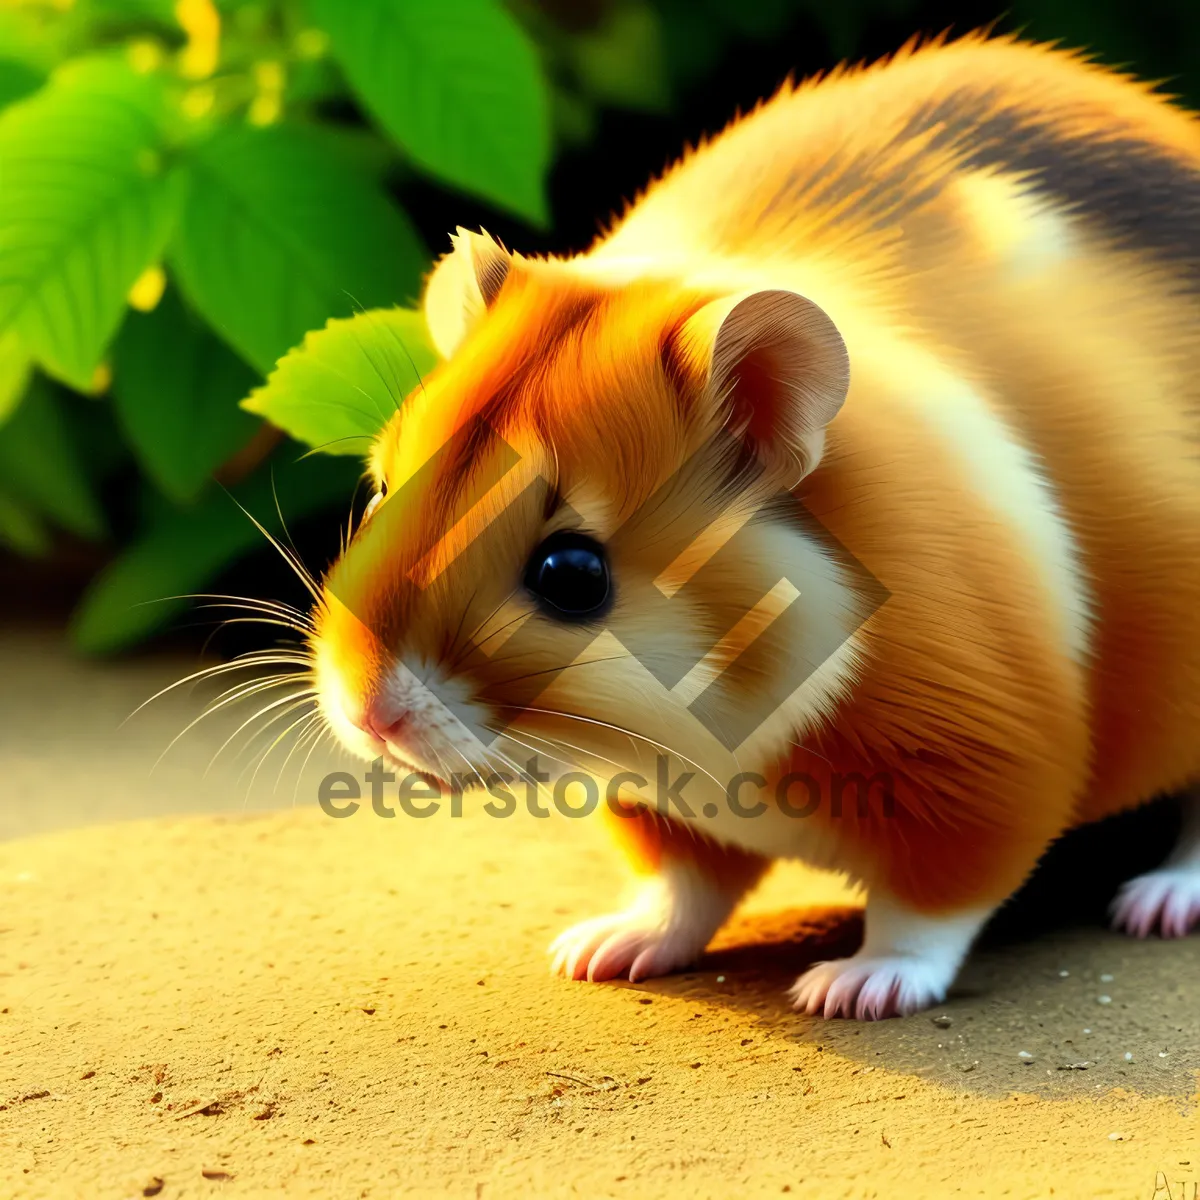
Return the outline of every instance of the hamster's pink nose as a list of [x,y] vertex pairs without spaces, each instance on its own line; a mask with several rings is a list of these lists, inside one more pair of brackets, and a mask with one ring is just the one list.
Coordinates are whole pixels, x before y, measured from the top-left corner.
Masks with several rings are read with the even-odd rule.
[[377,699],[370,702],[357,714],[347,714],[354,725],[364,732],[380,741],[398,743],[402,742],[402,734],[412,718],[408,709]]

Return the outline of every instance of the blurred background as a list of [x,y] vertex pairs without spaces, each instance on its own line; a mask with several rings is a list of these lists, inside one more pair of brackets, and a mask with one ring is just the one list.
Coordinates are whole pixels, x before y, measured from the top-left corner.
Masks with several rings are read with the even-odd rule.
[[[100,819],[130,803],[123,783],[98,789],[92,765],[124,755],[140,779],[167,739],[198,711],[194,701],[168,697],[168,718],[139,737],[115,730],[132,708],[202,655],[221,659],[271,644],[278,630],[250,623],[219,626],[224,614],[175,597],[208,591],[305,603],[302,585],[242,509],[278,531],[277,501],[301,557],[318,574],[334,553],[359,483],[361,442],[334,443],[315,454],[240,405],[308,331],[362,309],[416,302],[424,274],[456,225],[483,226],[519,251],[578,251],[681,150],[795,77],[890,53],[915,34],[960,33],[987,25],[1085,49],[1200,101],[1200,5],[1182,0],[1017,0],[1009,5],[944,0],[7,0],[0,0],[0,735],[7,797],[54,795],[61,808],[2,806],[0,836],[77,819]],[[213,734],[170,768],[167,805],[194,806]]]

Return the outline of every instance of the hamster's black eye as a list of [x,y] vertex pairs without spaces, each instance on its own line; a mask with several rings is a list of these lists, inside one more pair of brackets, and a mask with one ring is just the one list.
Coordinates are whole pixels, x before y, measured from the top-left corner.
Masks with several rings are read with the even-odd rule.
[[559,532],[548,537],[531,556],[525,572],[525,585],[551,614],[561,619],[578,620],[596,616],[606,607],[611,591],[610,571],[603,546],[590,537],[575,532]]

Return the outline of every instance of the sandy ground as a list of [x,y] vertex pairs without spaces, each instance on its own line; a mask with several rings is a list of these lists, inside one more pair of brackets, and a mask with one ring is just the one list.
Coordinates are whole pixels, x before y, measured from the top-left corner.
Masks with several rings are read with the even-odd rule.
[[220,748],[254,710],[253,706],[223,708],[171,743],[222,689],[254,678],[249,672],[229,676],[220,684],[180,687],[134,713],[154,693],[217,660],[178,656],[137,658],[113,663],[88,662],[71,656],[54,633],[31,628],[0,629],[0,841],[75,826],[174,813],[264,811],[297,805],[315,807],[319,778],[345,759],[327,752],[315,755],[299,779],[300,754],[280,773],[287,748],[276,750],[255,780],[252,754],[245,753],[248,728],[224,750]]
[[[1057,926],[1036,886],[1012,922],[973,956],[952,998],[933,1013],[871,1025],[811,1020],[788,1011],[782,991],[806,962],[851,948],[859,934],[854,900],[836,881],[792,867],[777,869],[693,972],[635,986],[571,984],[548,976],[543,947],[563,925],[613,906],[625,881],[619,862],[587,821],[488,818],[469,803],[464,817],[381,820],[367,808],[341,821],[319,813],[311,769],[291,810],[243,813],[237,766],[199,774],[232,725],[203,726],[149,779],[146,764],[196,710],[183,701],[119,731],[121,717],[180,664],[151,661],[104,668],[71,665],[46,642],[0,639],[4,712],[0,724],[0,923],[0,1197],[33,1196],[600,1196],[1107,1197],[1194,1200],[1200,1173],[1200,940],[1131,942],[1092,923]],[[1101,874],[1097,846],[1085,843],[1054,869],[1080,880]],[[248,806],[288,805],[291,797],[260,786]]]

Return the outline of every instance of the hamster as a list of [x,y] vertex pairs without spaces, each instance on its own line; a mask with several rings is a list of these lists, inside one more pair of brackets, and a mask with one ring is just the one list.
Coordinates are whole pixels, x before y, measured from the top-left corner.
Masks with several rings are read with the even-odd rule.
[[574,980],[643,979],[689,965],[773,859],[794,858],[843,873],[866,888],[865,942],[854,956],[812,966],[789,993],[801,1012],[869,1019],[909,1013],[943,1000],[978,932],[1062,832],[1175,790],[1188,793],[1183,835],[1168,864],[1126,884],[1113,905],[1114,924],[1135,935],[1183,936],[1200,918],[1200,122],[1146,86],[1058,49],[981,35],[905,48],[890,60],[784,90],[667,170],[585,254],[531,259],[462,229],[428,280],[423,310],[442,361],[382,431],[369,460],[376,498],[323,585],[311,648],[322,713],[347,748],[445,786],[455,774],[493,791],[533,773],[581,798],[604,783],[598,808],[643,881],[635,904],[568,929],[552,946],[553,969]]

